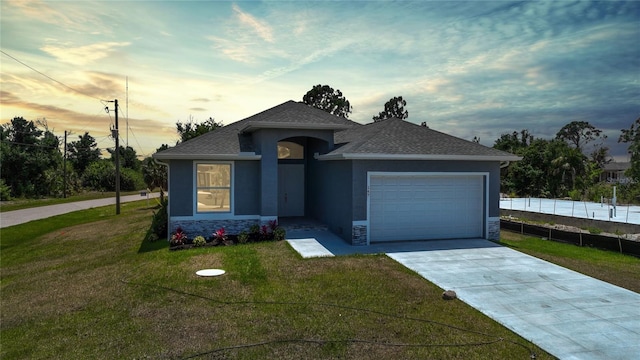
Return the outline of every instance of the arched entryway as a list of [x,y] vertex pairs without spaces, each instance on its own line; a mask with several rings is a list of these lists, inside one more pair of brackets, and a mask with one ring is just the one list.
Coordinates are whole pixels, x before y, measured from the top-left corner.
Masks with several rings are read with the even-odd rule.
[[306,180],[305,182],[306,166],[306,149],[307,143],[306,138],[288,138],[278,142],[278,217],[301,217],[305,216]]

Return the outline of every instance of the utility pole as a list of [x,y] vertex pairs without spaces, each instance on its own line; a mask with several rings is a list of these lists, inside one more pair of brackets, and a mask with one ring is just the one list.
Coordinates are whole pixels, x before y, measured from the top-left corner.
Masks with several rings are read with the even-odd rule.
[[[120,214],[120,163],[119,144],[118,121],[118,100],[116,99],[114,100],[115,122],[115,128],[111,129],[112,136],[115,140],[115,179],[116,201],[116,215]],[[105,110],[108,112],[109,111],[108,106]]]
[[129,122],[128,111],[128,75],[126,78],[126,148],[128,148],[128,139],[129,139],[128,135],[129,129],[129,125],[128,120]]
[[115,106],[115,145],[116,149],[115,153],[116,171],[115,178],[116,200],[116,215],[120,214],[120,166],[119,145],[118,122],[118,100],[116,99],[114,100]]
[[64,174],[63,179],[63,198],[66,198],[67,188],[67,171],[66,167],[67,153],[67,132],[65,129],[64,136],[64,147],[63,166],[63,170]]

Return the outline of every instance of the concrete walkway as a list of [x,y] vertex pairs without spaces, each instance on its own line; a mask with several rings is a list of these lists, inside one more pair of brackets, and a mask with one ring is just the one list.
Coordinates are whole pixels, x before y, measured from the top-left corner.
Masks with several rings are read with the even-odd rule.
[[287,234],[288,242],[299,252],[295,242],[305,238],[306,247],[325,256],[359,253],[384,253],[443,289],[455,290],[460,299],[551,354],[561,359],[640,359],[640,294],[601,281],[485,240],[451,240],[378,244],[366,247],[352,247],[330,232],[301,232]]
[[[111,205],[115,205],[117,199],[113,198],[98,199],[44,206],[25,209],[0,213],[0,228],[8,227],[54,216],[69,213],[75,211]],[[147,196],[135,195],[129,195],[120,197],[121,203],[143,200],[147,199]],[[159,197],[159,193],[149,193],[149,199]]]

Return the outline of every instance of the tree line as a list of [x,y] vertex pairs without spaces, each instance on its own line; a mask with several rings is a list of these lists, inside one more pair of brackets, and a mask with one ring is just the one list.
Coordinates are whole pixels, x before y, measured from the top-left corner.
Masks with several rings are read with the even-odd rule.
[[[8,200],[14,198],[60,197],[85,191],[115,191],[115,148],[106,148],[110,158],[103,158],[95,138],[87,132],[77,136],[76,140],[68,142],[66,148],[66,159],[64,155],[64,143],[50,131],[45,120],[31,121],[15,116],[10,122],[0,126],[0,200]],[[166,167],[158,164],[149,156],[140,161],[135,150],[129,146],[119,146],[120,169],[120,190],[131,191],[147,188],[151,190],[157,188],[166,189],[167,178]],[[191,119],[186,123],[176,122],[176,130],[180,138],[177,142],[185,141],[221,126],[211,118],[199,125]],[[167,149],[169,145],[163,144],[155,152]]]
[[[0,126],[0,199],[5,200],[14,197],[61,197],[65,189],[71,194],[86,190],[101,191],[115,191],[115,149],[107,149],[110,159],[103,159],[95,139],[87,132],[67,144],[66,169],[60,139],[49,130],[46,121],[28,121],[21,117],[15,117],[8,123]],[[501,192],[517,196],[588,198],[592,200],[599,200],[600,196],[610,197],[610,188],[599,181],[603,165],[610,161],[609,150],[604,144],[606,137],[601,130],[584,121],[572,121],[561,128],[553,139],[537,138],[526,129],[501,134],[492,147],[523,157],[521,161],[513,162],[501,168]],[[134,148],[120,146],[119,155],[121,163],[121,187],[123,191],[160,188],[166,189],[167,176],[166,168],[148,157],[140,162]],[[629,144],[631,167],[626,173],[634,182],[620,186],[620,197],[636,201],[640,193],[640,117],[627,129],[622,129],[618,141]],[[353,108],[342,92],[327,85],[319,85],[312,87],[303,97],[303,103],[347,119]],[[223,126],[211,118],[201,123],[195,123],[191,117],[186,123],[177,122],[175,127],[180,139],[175,144],[186,141]],[[407,101],[400,96],[395,96],[385,103],[382,111],[371,117],[374,122],[395,118],[408,119]],[[155,152],[168,149],[170,145],[162,144]],[[476,136],[474,142],[480,141]]]
[[[599,201],[600,196],[611,197],[611,187],[600,182],[600,175],[605,164],[611,161],[607,147],[603,145],[606,135],[599,129],[586,121],[572,121],[561,128],[553,139],[537,138],[526,129],[503,134],[494,142],[494,148],[512,153],[522,157],[521,161],[509,163],[501,171],[501,192],[516,196],[557,197],[570,197],[574,199],[587,199]],[[630,201],[637,201],[640,196],[640,154],[640,117],[627,129],[622,129],[618,142],[629,143],[629,152],[631,156],[631,166],[626,175],[633,179],[633,183],[620,185],[620,197]],[[316,85],[303,96],[303,103],[347,119],[353,108],[341,91],[326,85]],[[393,117],[404,119],[408,118],[407,103],[401,96],[395,96],[385,103],[383,111],[371,118],[375,122],[382,121]],[[479,142],[479,137],[474,137],[473,142]],[[587,148],[592,145],[591,150]]]

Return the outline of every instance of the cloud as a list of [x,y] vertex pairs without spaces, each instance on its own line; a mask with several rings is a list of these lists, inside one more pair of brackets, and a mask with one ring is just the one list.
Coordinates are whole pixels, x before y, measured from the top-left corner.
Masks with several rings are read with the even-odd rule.
[[245,12],[237,5],[233,3],[232,9],[236,14],[239,21],[243,24],[247,26],[255,32],[259,37],[268,42],[274,42],[273,32],[270,26],[263,21],[261,21],[249,14]]
[[[3,105],[2,112],[2,121],[6,123],[10,120],[6,113],[10,108],[14,112],[13,116],[21,116],[28,120],[32,120],[45,118],[51,130],[58,134],[66,130],[81,134],[88,131],[95,138],[109,135],[109,127],[113,120],[113,116],[106,113],[102,105],[98,104],[92,108],[98,110],[91,115],[86,112],[81,112],[53,105],[26,101],[10,92],[0,90],[0,101]],[[151,154],[158,146],[159,141],[172,143],[176,137],[175,129],[167,126],[164,122],[156,120],[132,117],[128,119],[129,126],[137,135],[136,141],[140,141],[140,148],[135,150],[142,154]],[[120,133],[121,139],[124,139],[126,130],[123,116],[118,127],[122,129]],[[112,147],[113,143],[108,145]]]
[[83,66],[96,61],[106,58],[116,51],[117,48],[129,46],[131,42],[104,42],[75,47],[72,46],[46,45],[40,49],[55,57],[60,61],[74,65]]
[[3,0],[2,3],[7,6],[7,10],[19,12],[19,16],[24,16],[42,23],[54,25],[58,26],[72,32],[96,34],[111,33],[110,27],[105,24],[104,17],[97,15],[101,13],[103,4],[99,2],[84,3],[72,2],[56,2],[54,7],[50,2],[39,0]]

